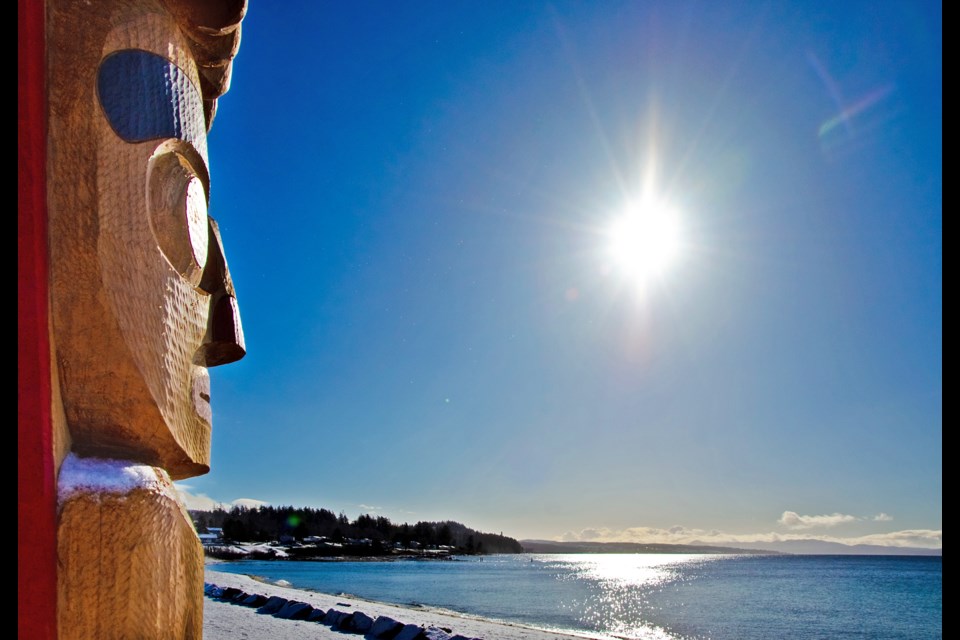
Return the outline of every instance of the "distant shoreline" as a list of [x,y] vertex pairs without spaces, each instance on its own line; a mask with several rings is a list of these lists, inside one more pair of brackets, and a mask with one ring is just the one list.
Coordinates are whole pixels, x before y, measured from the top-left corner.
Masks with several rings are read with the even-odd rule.
[[[582,542],[562,542],[538,540],[523,540],[521,553],[553,555],[568,554],[679,554],[716,555],[840,555],[863,556],[917,556],[942,557],[942,549],[850,546],[835,543],[824,547],[795,546],[790,550],[745,548],[702,545]],[[454,561],[457,557],[495,555],[484,553],[468,553],[461,549],[450,548],[428,549],[395,549],[388,553],[376,552],[369,548],[348,546],[329,548],[306,545],[271,543],[226,543],[220,544],[204,544],[206,558],[224,561],[243,560],[294,560],[320,562]]]
[[[467,553],[460,549],[449,548],[429,549],[396,549],[389,553],[374,550],[366,546],[339,546],[335,547],[306,544],[237,542],[204,545],[205,557],[224,561],[241,560],[296,560],[318,562],[361,561],[379,562],[388,561],[452,561],[458,556],[481,556],[494,554],[476,553]],[[521,553],[540,554],[590,554],[594,553],[667,554],[747,555],[781,555],[782,552],[715,546],[620,543],[568,543],[545,541],[524,541]]]
[[205,558],[223,561],[242,560],[249,559],[260,560],[343,561],[386,561],[409,560],[444,561],[452,560],[456,556],[484,554],[470,554],[458,549],[400,549],[387,553],[364,546],[324,547],[313,545],[297,545],[276,543],[226,542],[222,544],[204,544]]

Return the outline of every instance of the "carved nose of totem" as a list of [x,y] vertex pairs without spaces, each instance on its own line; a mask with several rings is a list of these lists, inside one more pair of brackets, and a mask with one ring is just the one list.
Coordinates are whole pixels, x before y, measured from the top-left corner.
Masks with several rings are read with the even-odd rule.
[[232,363],[242,358],[246,353],[244,338],[235,291],[226,261],[219,229],[215,220],[210,218],[208,254],[205,268],[199,287],[210,294],[210,306],[207,330],[203,343],[196,353],[195,362],[206,367],[212,367]]

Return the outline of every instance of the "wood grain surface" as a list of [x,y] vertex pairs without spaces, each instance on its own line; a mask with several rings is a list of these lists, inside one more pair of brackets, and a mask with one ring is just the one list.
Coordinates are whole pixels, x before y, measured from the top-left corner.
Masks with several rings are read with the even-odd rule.
[[199,3],[177,0],[50,0],[46,6],[47,145],[46,176],[49,264],[49,323],[52,369],[48,396],[52,409],[44,427],[56,466],[69,452],[86,459],[111,459],[145,466],[155,478],[148,484],[120,492],[95,486],[59,492],[56,530],[58,635],[62,638],[199,638],[202,631],[203,548],[170,480],[208,472],[211,421],[208,367],[233,361],[246,354],[236,300],[216,223],[206,215],[211,185],[206,139],[219,96],[229,87],[231,63],[240,41],[240,23],[247,4],[233,0]]
[[61,503],[58,530],[59,586],[59,638],[93,639],[166,638],[200,638],[202,634],[203,552],[193,526],[165,472],[155,468],[157,486],[138,488],[122,493],[92,490],[73,494]]

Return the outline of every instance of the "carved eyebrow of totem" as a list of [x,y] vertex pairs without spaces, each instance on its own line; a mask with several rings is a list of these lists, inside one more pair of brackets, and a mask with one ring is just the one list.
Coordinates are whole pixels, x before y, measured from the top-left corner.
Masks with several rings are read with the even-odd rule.
[[186,72],[164,57],[140,49],[127,49],[111,53],[101,60],[97,75],[97,89],[100,105],[107,120],[117,136],[131,144],[155,139],[176,138],[192,143],[204,157],[206,127],[202,97]]

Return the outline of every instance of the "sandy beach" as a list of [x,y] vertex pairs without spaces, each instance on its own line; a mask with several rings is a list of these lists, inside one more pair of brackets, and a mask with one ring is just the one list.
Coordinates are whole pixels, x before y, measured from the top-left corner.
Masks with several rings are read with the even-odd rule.
[[[335,609],[347,612],[361,611],[372,618],[387,616],[403,623],[443,629],[452,635],[459,634],[468,638],[481,638],[485,640],[570,640],[574,638],[604,638],[600,635],[556,633],[509,623],[467,616],[453,612],[422,607],[407,607],[365,600],[353,597],[328,595],[260,581],[248,576],[219,572],[215,564],[207,566],[205,581],[223,587],[236,587],[248,593],[275,596],[307,603],[317,609]],[[283,619],[259,613],[254,609],[218,600],[207,596],[204,600],[204,639],[209,640],[223,640],[273,638],[299,640],[326,638],[340,640],[351,637],[363,637],[335,630],[323,623]]]

